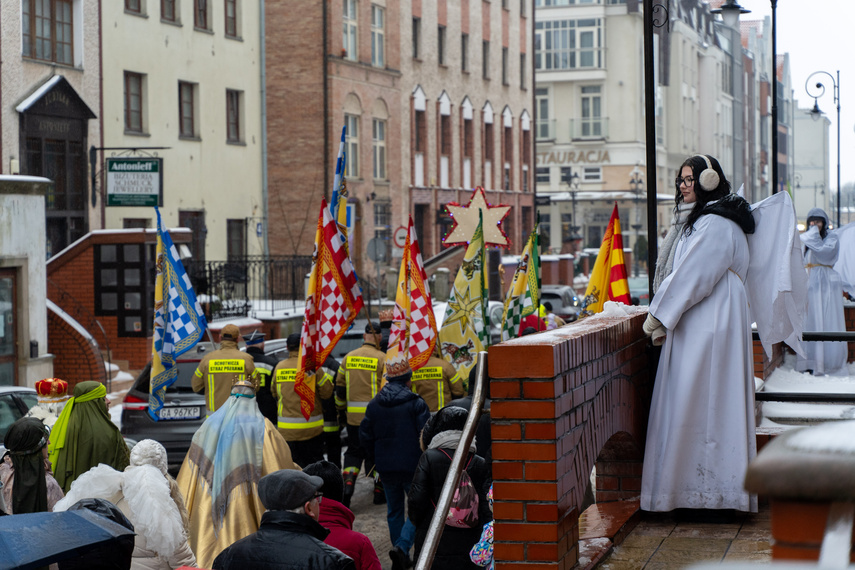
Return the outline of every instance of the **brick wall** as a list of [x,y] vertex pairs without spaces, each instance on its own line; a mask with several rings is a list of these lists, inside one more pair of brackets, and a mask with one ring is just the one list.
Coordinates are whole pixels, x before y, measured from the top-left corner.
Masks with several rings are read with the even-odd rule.
[[78,382],[93,380],[103,383],[107,381],[106,370],[97,344],[93,344],[76,330],[71,324],[49,309],[48,314],[48,351],[54,355],[54,376],[69,382],[69,395]]
[[[845,326],[847,331],[855,331],[855,306],[847,306],[844,307]],[[848,355],[847,362],[855,362],[855,342],[848,342]]]
[[546,569],[570,569],[578,560],[578,516],[595,461],[598,469],[597,501],[616,500],[639,494],[642,455],[652,384],[648,342],[641,329],[647,310],[635,308],[632,316],[589,319],[560,329],[507,342],[489,348],[494,488],[494,558],[497,570]]

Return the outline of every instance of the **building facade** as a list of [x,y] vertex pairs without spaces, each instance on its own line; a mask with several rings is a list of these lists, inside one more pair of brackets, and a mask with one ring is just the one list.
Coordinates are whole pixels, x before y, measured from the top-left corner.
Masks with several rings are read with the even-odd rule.
[[80,0],[54,0],[50,2],[22,0],[0,4],[0,51],[3,61],[0,77],[0,165],[1,174],[22,174],[45,177],[55,182],[46,195],[46,255],[53,255],[90,230],[102,226],[101,205],[91,199],[88,147],[101,144],[100,93],[99,3]]
[[[615,201],[621,214],[624,243],[643,255],[647,242],[645,108],[643,50],[643,18],[640,2],[616,0],[585,2],[538,0],[535,48],[537,131],[537,186],[540,212],[552,252],[569,251],[579,239],[584,247],[599,247]],[[746,198],[754,203],[770,194],[771,105],[769,100],[772,63],[766,46],[769,22],[743,22],[731,29],[709,11],[721,2],[670,2],[667,25],[654,28],[657,224],[661,229],[669,226],[675,193],[674,176],[686,157],[700,153],[716,156],[736,192],[743,184]],[[779,83],[779,183],[785,190],[792,177],[792,91],[790,87],[788,59],[782,55],[776,70]]]
[[194,234],[190,249],[194,260],[228,260],[264,252],[264,218],[261,86],[262,77],[259,3],[233,0],[217,3],[194,0],[179,2],[159,2],[152,0],[127,0],[101,3],[103,27],[103,143],[97,155],[99,194],[107,229],[156,227],[154,208],[125,205],[110,205],[105,159],[115,157],[162,157],[161,214],[166,227],[189,227]]
[[[413,216],[425,258],[443,250],[442,238],[453,222],[442,207],[449,202],[467,203],[475,186],[484,186],[491,202],[514,205],[504,227],[516,245],[533,225],[532,158],[531,117],[532,70],[530,65],[532,9],[530,2],[422,1],[351,0],[310,3],[295,1],[266,3],[270,206],[272,254],[304,254],[311,251],[321,197],[329,198],[342,127],[347,126],[345,141],[351,253],[360,276],[373,282],[378,274],[398,265],[392,234]],[[373,239],[383,256],[376,264],[367,256],[368,244]]]

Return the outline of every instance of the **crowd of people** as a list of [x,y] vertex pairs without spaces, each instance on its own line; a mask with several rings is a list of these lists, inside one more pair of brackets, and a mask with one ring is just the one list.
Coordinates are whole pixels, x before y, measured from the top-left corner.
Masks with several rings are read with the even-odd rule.
[[[355,515],[350,507],[359,474],[374,478],[374,503],[386,505],[392,569],[405,570],[423,550],[429,527],[456,452],[463,455],[463,468],[434,558],[433,568],[474,568],[492,565],[492,481],[489,392],[475,438],[460,452],[463,429],[471,410],[475,368],[467,379],[437,353],[414,372],[405,356],[386,357],[390,315],[381,313],[381,322],[367,322],[362,346],[348,353],[340,363],[331,358],[307,380],[315,395],[310,414],[296,389],[300,333],[287,337],[288,358],[278,362],[264,354],[264,334],[245,335],[246,353],[237,348],[242,332],[233,324],[222,328],[222,346],[201,360],[193,380],[194,389],[205,394],[206,419],[195,435],[176,479],[167,472],[166,451],[160,443],[145,439],[130,449],[109,417],[105,386],[92,380],[76,383],[69,398],[65,381],[47,378],[36,384],[40,404],[10,427],[5,437],[6,455],[0,459],[0,513],[9,515],[87,508],[102,513],[136,533],[124,567],[153,570],[192,566],[217,569],[316,568],[379,570],[380,560],[369,538],[353,530]],[[755,454],[752,322],[746,285],[750,259],[749,237],[757,229],[750,205],[734,193],[717,160],[706,154],[688,157],[678,171],[673,222],[662,242],[654,278],[654,294],[643,329],[662,350],[653,390],[641,487],[641,508],[648,511],[700,510],[756,512],[758,498],[742,489],[745,469]],[[807,217],[808,229],[801,236],[808,279],[806,330],[844,331],[841,279],[832,268],[840,246],[824,211],[814,208]],[[796,368],[816,374],[836,374],[847,365],[844,343],[807,343]],[[521,324],[527,334],[564,325],[548,304]],[[90,552],[77,562],[97,569],[98,561]]]

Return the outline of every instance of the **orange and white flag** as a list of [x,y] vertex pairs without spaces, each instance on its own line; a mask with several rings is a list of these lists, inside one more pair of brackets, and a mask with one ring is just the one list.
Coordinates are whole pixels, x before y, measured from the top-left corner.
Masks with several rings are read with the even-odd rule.
[[631,301],[628,284],[627,273],[623,251],[623,244],[620,220],[616,202],[592,272],[585,295],[594,299],[585,309],[594,313],[602,311],[605,301],[613,301],[630,305]]

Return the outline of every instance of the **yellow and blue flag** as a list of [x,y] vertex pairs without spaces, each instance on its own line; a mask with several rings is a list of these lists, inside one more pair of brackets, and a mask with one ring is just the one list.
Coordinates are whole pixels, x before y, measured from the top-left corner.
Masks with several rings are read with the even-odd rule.
[[177,380],[178,369],[175,365],[176,358],[190,349],[201,339],[207,328],[207,322],[201,307],[197,300],[191,283],[180,260],[178,252],[163,224],[159,210],[156,208],[158,228],[156,254],[156,277],[154,301],[154,320],[149,409],[149,414],[156,422],[159,418],[159,411],[163,408],[166,389]]

